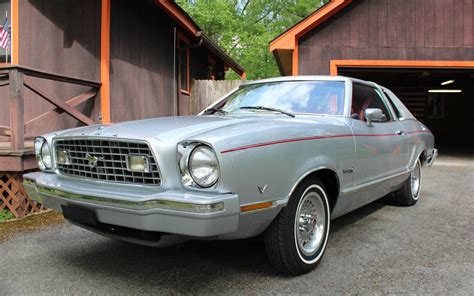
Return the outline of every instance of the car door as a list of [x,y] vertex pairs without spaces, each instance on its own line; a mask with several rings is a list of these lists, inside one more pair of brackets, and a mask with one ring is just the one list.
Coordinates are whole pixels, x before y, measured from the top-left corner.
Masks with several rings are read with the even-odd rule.
[[[381,91],[374,85],[359,83],[353,83],[353,92],[351,108],[351,118],[349,121],[353,132],[356,149],[356,157],[354,169],[354,183],[357,186],[364,186],[396,174],[403,170],[404,163],[402,154],[404,134],[401,133],[398,121],[394,120],[393,115],[385,102]],[[365,117],[365,110],[369,108],[376,108],[381,109],[385,118],[380,122],[373,122],[369,127]]]
[[407,108],[403,104],[400,100],[393,92],[386,88],[382,88],[384,94],[392,109],[399,125],[400,130],[403,134],[400,152],[402,159],[401,158],[402,164],[401,164],[404,168],[408,168],[410,163],[413,163],[413,158],[416,157],[416,147],[418,143],[418,139],[413,137],[413,133],[417,130],[417,122],[415,118]]

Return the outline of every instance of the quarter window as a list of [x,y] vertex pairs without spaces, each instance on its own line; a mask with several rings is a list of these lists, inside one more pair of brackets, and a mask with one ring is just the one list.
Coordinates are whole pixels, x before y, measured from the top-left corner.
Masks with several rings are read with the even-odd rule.
[[365,114],[365,110],[368,108],[377,108],[382,110],[382,112],[385,116],[383,122],[390,121],[390,114],[387,107],[384,103],[382,98],[379,92],[375,88],[361,84],[355,83],[353,85],[353,92],[351,110],[351,117],[362,121],[366,121]]
[[399,120],[402,117],[398,108],[397,108],[392,100],[386,92],[384,91],[385,96],[387,99],[387,100],[391,106],[395,113],[395,115]]

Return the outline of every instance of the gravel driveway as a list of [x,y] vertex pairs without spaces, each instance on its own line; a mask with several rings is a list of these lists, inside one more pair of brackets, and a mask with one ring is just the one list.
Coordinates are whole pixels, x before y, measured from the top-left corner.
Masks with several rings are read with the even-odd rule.
[[0,245],[0,294],[12,295],[23,294],[126,294],[215,293],[248,294],[275,293],[345,294],[388,293],[447,294],[451,295],[474,294],[474,156],[458,157],[441,157],[433,168],[424,170],[422,197],[416,206],[409,208],[396,207],[388,200],[380,200],[333,222],[327,251],[320,267],[308,274],[298,277],[283,277],[273,272],[266,259],[262,242],[257,239],[233,242],[191,242],[166,249],[156,249],[117,242],[94,234],[68,224],[52,226],[36,232],[19,234]]

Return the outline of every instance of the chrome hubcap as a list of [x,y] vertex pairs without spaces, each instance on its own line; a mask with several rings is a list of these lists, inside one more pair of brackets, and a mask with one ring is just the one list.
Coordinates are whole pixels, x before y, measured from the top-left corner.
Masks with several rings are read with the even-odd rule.
[[313,255],[318,249],[324,238],[324,233],[326,226],[326,215],[324,209],[324,203],[322,202],[322,198],[317,192],[308,192],[302,199],[298,207],[295,224],[295,228],[298,247],[303,254],[307,256]]
[[419,194],[421,181],[421,171],[420,166],[418,161],[415,168],[411,175],[411,190],[414,198],[417,199]]

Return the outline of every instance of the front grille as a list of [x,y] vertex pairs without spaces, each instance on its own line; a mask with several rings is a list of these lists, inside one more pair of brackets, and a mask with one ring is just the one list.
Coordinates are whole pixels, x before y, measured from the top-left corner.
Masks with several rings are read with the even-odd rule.
[[[57,164],[58,172],[64,175],[81,177],[96,180],[132,184],[137,184],[161,186],[161,179],[157,163],[148,145],[142,142],[133,142],[110,139],[95,139],[91,138],[83,139],[69,139],[59,139],[55,141],[55,151],[67,151],[69,158],[69,164]],[[145,156],[149,159],[150,172],[136,172],[127,170],[127,155],[136,155]],[[89,160],[91,156],[99,158],[94,167]]]

